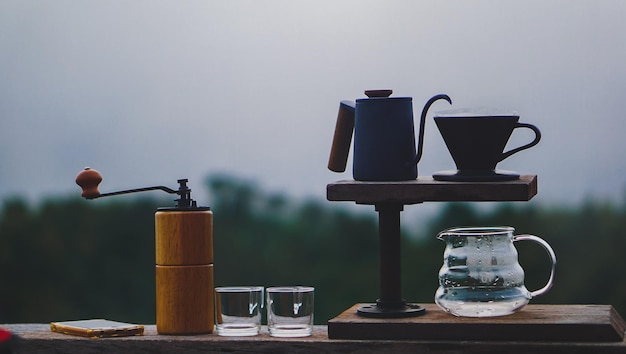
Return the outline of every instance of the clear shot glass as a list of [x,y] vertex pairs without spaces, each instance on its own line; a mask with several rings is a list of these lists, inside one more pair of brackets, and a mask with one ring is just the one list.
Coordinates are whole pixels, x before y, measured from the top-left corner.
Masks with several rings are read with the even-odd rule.
[[264,288],[261,286],[238,286],[236,287],[218,287],[215,289],[216,301],[216,331],[219,336],[253,336],[260,334],[262,313],[261,310],[264,304]]
[[267,312],[268,330],[270,335],[276,337],[304,337],[312,334],[314,320],[314,288],[307,286],[286,286],[282,287],[271,287],[267,288]]

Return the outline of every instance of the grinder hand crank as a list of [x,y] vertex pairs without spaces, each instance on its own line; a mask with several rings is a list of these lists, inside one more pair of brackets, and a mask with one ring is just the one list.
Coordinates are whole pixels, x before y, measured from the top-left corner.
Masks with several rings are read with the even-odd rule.
[[161,190],[171,194],[177,194],[181,197],[177,200],[177,207],[183,208],[196,207],[196,202],[192,200],[190,195],[191,191],[186,185],[188,181],[187,179],[180,179],[177,181],[179,184],[179,190],[174,190],[164,186],[157,186],[133,189],[102,194],[99,191],[98,187],[102,180],[102,175],[97,170],[87,167],[76,176],[76,183],[82,188],[82,192],[81,196],[87,199],[93,199],[110,196],[139,192],[155,190]]

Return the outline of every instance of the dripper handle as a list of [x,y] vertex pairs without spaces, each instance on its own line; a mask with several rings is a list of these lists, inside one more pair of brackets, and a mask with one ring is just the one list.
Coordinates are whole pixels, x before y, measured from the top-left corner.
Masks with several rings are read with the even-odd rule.
[[502,156],[499,161],[501,161],[518,152],[529,148],[534,146],[538,144],[541,138],[541,133],[539,129],[535,126],[531,124],[525,123],[517,123],[514,129],[517,128],[526,128],[530,129],[535,133],[535,137],[533,141],[529,143],[519,147],[513,149],[502,154]]
[[535,297],[541,295],[545,293],[552,287],[554,278],[556,263],[556,256],[553,250],[549,244],[544,240],[539,237],[532,235],[517,235],[513,237],[513,241],[525,241],[523,240],[532,241],[538,243],[545,249],[548,254],[551,261],[551,269],[550,276],[545,286],[540,289],[530,292],[531,297]]
[[346,168],[353,133],[355,122],[355,103],[351,101],[341,101],[338,113],[335,130],[328,163],[328,169],[335,172],[344,172]]

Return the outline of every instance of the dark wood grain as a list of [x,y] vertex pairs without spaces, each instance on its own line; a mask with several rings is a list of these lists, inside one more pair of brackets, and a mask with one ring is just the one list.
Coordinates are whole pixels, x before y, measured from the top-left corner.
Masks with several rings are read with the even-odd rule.
[[478,318],[456,317],[443,311],[433,304],[424,305],[427,313],[417,317],[393,319],[378,319],[368,318],[357,315],[356,308],[364,304],[358,304],[328,322],[329,338],[340,339],[454,340],[505,341],[529,341],[590,342],[623,341],[626,323],[611,305],[528,305],[518,312],[509,316]]
[[518,180],[501,182],[451,182],[437,181],[430,177],[419,176],[417,180],[394,182],[369,182],[349,180],[339,181],[327,185],[327,200],[332,201],[351,201],[362,204],[397,203],[407,205],[428,202],[477,201],[530,201],[537,193],[537,175],[523,175]]
[[269,336],[265,325],[259,336],[249,337],[220,337],[214,334],[187,336],[158,335],[154,325],[146,325],[144,336],[95,339],[67,335],[51,332],[48,324],[6,324],[0,326],[10,330],[20,336],[19,353],[55,354],[60,353],[132,353],[136,354],[149,353],[290,353],[429,353],[448,354],[471,353],[526,353],[530,354],[547,353],[587,354],[592,353],[626,353],[626,343],[622,341],[591,342],[541,341],[478,341],[456,340],[382,340],[374,338],[349,340],[345,339],[328,339],[327,326],[315,326],[312,336],[301,338],[274,338]]

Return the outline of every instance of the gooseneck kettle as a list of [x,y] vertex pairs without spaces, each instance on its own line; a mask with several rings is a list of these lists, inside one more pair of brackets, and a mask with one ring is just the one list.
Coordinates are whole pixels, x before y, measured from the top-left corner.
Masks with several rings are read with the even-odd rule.
[[331,171],[340,172],[345,172],[352,136],[354,135],[353,170],[353,176],[355,180],[364,181],[398,181],[413,180],[417,178],[417,164],[422,157],[425,122],[428,110],[434,102],[443,99],[452,104],[451,98],[444,94],[437,95],[429,99],[422,110],[419,131],[419,136],[416,149],[412,101],[412,97],[390,97],[392,90],[369,90],[365,92],[367,98],[356,99],[356,103],[349,101],[341,101],[329,160],[328,167]]

